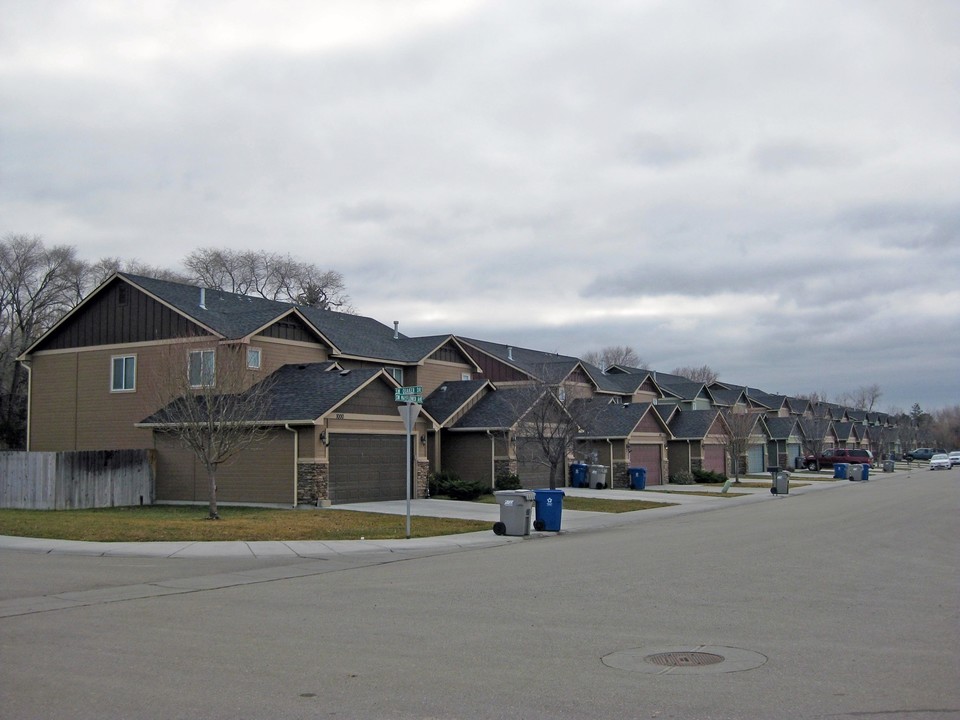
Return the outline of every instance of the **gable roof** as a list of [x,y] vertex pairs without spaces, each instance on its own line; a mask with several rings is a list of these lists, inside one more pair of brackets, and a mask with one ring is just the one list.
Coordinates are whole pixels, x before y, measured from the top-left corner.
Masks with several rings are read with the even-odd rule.
[[801,437],[802,430],[797,417],[767,417],[765,420],[771,439],[776,440],[786,440],[792,436],[797,437]]
[[701,410],[681,410],[676,413],[669,424],[670,430],[675,439],[704,439],[720,415],[720,409],[714,408]]
[[472,408],[449,429],[462,431],[497,430],[507,430],[515,426],[533,403],[530,402],[530,391],[528,387],[503,387],[487,394]]
[[611,438],[621,439],[629,437],[647,414],[651,413],[664,432],[669,435],[669,429],[660,416],[653,410],[655,406],[650,403],[635,403],[625,404],[609,402],[603,399],[592,399],[584,402],[594,407],[583,415],[586,419],[584,431],[584,438],[593,439],[600,438],[604,439]]
[[[267,399],[269,405],[260,419],[264,423],[276,424],[285,423],[312,423],[319,419],[372,382],[381,381],[393,387],[399,386],[383,369],[352,370],[339,372],[331,369],[331,362],[283,365],[261,382],[270,383]],[[176,400],[142,420],[138,425],[155,426],[164,424],[165,410],[180,401]]]
[[581,361],[575,357],[475,339],[455,336],[469,352],[471,348],[485,354],[533,379],[549,383],[560,383],[573,372],[578,365],[582,366]]
[[453,416],[460,410],[472,399],[485,389],[493,389],[493,385],[487,380],[467,380],[465,381],[449,381],[442,384],[424,399],[423,408],[443,426]]

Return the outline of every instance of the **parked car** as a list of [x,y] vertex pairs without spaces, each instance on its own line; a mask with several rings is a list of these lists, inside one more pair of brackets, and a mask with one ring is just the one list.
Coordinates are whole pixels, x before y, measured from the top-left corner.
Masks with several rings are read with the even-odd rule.
[[929,470],[942,469],[951,469],[951,462],[949,456],[945,453],[938,453],[933,455],[929,462]]
[[917,460],[929,460],[936,454],[946,454],[945,450],[941,448],[929,448],[924,447],[920,448],[917,448],[904,454],[904,459],[908,461]]
[[810,454],[805,457],[804,463],[809,470],[816,470],[818,466],[822,468],[827,467],[831,467],[837,463],[864,464],[873,466],[873,455],[869,450],[852,448],[851,449],[837,448],[831,448],[821,452],[819,456]]
[[950,460],[951,466],[952,467],[956,465],[960,464],[960,450],[956,450],[949,453],[948,456]]

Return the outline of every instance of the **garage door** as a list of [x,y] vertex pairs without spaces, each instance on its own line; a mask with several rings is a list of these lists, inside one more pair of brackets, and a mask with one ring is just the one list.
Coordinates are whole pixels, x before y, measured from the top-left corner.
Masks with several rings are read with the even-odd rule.
[[[525,442],[521,439],[517,441],[518,469],[517,473],[523,487],[529,489],[537,489],[550,488],[550,471],[549,467],[535,460],[530,459],[538,452],[535,442]],[[558,481],[558,486],[565,486],[565,478]]]
[[724,448],[722,445],[704,445],[703,450],[703,469],[726,474],[726,468]]
[[332,433],[330,437],[329,493],[331,502],[335,504],[406,499],[406,460],[405,435],[377,435]]
[[753,474],[758,474],[766,472],[766,467],[764,457],[764,445],[754,445],[749,447],[747,455],[748,457],[748,465],[747,472]]
[[662,449],[660,445],[645,444],[647,445],[631,445],[629,463],[630,467],[641,467],[646,468],[646,485],[658,485],[662,483],[662,472],[661,453]]

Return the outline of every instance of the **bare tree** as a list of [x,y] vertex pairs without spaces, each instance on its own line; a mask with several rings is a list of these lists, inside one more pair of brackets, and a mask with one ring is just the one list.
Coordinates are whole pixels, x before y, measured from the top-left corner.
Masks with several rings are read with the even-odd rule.
[[352,312],[343,276],[337,271],[321,269],[315,265],[295,260],[291,256],[265,251],[237,251],[228,249],[200,248],[189,254],[183,261],[192,282],[209,288],[305,305],[322,309]]
[[0,391],[0,442],[9,447],[22,447],[25,440],[26,372],[16,359],[64,314],[77,305],[83,294],[83,263],[77,259],[75,249],[67,246],[46,247],[39,236],[14,234],[6,236],[0,244],[0,380],[2,384]]
[[152,388],[157,406],[162,408],[142,424],[174,438],[181,446],[190,450],[206,471],[209,491],[209,519],[219,519],[217,500],[217,472],[219,467],[242,451],[254,446],[267,436],[270,428],[263,424],[270,411],[273,382],[269,377],[253,385],[254,373],[247,368],[246,347],[241,345],[222,345],[215,351],[197,350],[195,346],[185,343],[169,345],[152,381]]
[[116,272],[122,272],[134,275],[139,275],[174,282],[188,283],[192,280],[186,274],[167,268],[147,264],[136,259],[130,260],[124,260],[118,257],[104,257],[89,266],[88,274],[89,280],[89,290],[96,287]]
[[807,400],[809,404],[809,416],[801,418],[800,424],[804,437],[804,447],[807,453],[815,458],[807,465],[811,469],[821,470],[819,459],[824,449],[826,435],[829,431],[833,421],[830,412],[827,396],[823,393],[814,392],[807,395],[797,395],[796,397]]
[[590,351],[584,355],[583,360],[604,370],[616,365],[644,369],[648,368],[633,347],[623,345],[605,346],[599,351]]
[[674,368],[670,374],[681,376],[695,382],[699,382],[708,385],[718,380],[719,376],[709,365],[703,365],[699,367],[686,366]]
[[723,421],[722,425],[723,429],[724,447],[731,464],[731,468],[735,478],[735,483],[740,483],[741,466],[745,471],[749,450],[752,446],[763,442],[762,437],[756,432],[762,412],[749,410],[741,406],[736,406],[722,413]]
[[598,404],[577,397],[577,392],[569,391],[561,384],[540,381],[511,388],[514,411],[517,420],[513,428],[513,435],[516,440],[518,455],[529,461],[549,468],[549,489],[556,489],[558,484],[563,485],[565,469],[584,431],[598,412]]

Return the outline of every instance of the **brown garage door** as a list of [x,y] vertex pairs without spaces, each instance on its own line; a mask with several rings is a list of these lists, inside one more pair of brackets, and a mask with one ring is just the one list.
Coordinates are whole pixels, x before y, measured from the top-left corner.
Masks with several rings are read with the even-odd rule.
[[332,433],[330,437],[329,493],[331,502],[335,504],[406,499],[406,462],[405,435],[377,435]]
[[645,444],[643,445],[631,445],[630,450],[630,467],[641,467],[646,468],[646,485],[660,485],[662,481],[661,445]]
[[705,470],[726,474],[725,454],[723,445],[704,445],[703,450],[704,457],[703,468]]
[[[518,468],[517,473],[523,487],[529,489],[535,489],[550,488],[550,471],[549,467],[533,459],[538,452],[534,442],[528,442],[518,439],[517,444]],[[560,480],[557,485],[563,486],[564,482]]]

